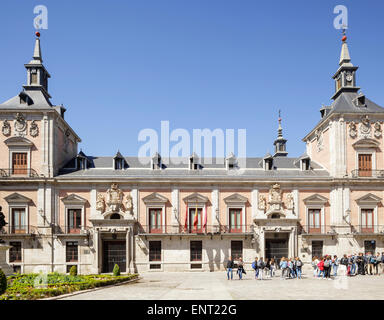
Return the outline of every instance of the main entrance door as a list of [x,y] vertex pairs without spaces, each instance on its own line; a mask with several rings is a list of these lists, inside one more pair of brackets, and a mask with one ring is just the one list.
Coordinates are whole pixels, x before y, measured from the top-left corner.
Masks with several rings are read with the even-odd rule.
[[281,258],[284,257],[288,258],[288,238],[284,238],[268,239],[268,237],[265,241],[265,258],[269,259],[274,258],[277,263],[279,263]]
[[103,273],[108,273],[113,272],[114,265],[117,264],[119,267],[121,272],[126,272],[126,241],[103,241]]

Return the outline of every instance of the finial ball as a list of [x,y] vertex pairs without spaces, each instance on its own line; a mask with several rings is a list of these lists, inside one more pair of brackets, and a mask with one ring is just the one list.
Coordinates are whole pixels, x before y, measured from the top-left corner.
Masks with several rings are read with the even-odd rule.
[[40,37],[40,33],[38,31],[34,34],[38,37]]
[[347,39],[347,36],[344,35],[342,38],[342,40],[344,43]]

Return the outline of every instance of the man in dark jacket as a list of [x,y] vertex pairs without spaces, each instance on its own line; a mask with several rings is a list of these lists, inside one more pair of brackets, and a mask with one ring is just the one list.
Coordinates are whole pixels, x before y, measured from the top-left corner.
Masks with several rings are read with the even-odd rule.
[[233,273],[234,263],[231,256],[230,256],[227,262],[227,278],[228,280],[233,279]]

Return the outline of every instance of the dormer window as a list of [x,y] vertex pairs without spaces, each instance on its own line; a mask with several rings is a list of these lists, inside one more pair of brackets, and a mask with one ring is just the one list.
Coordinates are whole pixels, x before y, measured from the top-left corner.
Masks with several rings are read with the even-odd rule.
[[154,170],[158,170],[162,168],[161,158],[160,154],[156,152],[153,156],[152,158],[151,165],[152,169]]
[[77,160],[78,164],[78,169],[81,170],[87,169],[87,166],[86,159],[82,158],[78,158]]
[[365,106],[365,95],[359,95],[357,98],[357,105],[360,106]]
[[114,157],[113,160],[114,169],[116,170],[120,170],[124,169],[125,161],[124,157],[123,157],[119,151],[118,151]]
[[189,161],[189,169],[192,170],[196,170],[200,169],[200,166],[198,162],[198,156],[194,153],[193,153],[190,158]]
[[236,163],[236,158],[233,153],[229,153],[231,154],[225,159],[226,161],[226,166],[227,170],[231,170],[235,169],[237,164]]
[[272,170],[273,168],[273,157],[268,153],[264,156],[263,161],[263,166],[264,170]]
[[309,158],[307,159],[303,159],[302,162],[302,170],[310,170],[310,160]]

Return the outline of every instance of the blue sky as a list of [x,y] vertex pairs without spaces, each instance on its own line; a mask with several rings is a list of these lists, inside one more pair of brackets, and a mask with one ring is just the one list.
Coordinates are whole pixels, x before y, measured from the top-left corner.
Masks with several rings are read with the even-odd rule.
[[333,28],[334,6],[341,4],[347,6],[349,13],[348,43],[353,63],[359,66],[357,81],[363,92],[379,105],[384,105],[383,75],[384,69],[383,19],[384,1],[338,1],[324,0],[320,1],[191,0],[116,0],[104,1],[2,0],[2,45],[0,83],[0,100],[4,101],[18,93],[26,79],[24,66],[31,58],[34,44],[33,7],[42,3],[48,7],[48,29],[41,32],[42,51],[45,66],[51,74],[49,89],[54,104],[62,104],[67,108],[66,119],[83,140],[80,146],[87,155],[113,155],[118,149],[125,155],[136,155],[141,144],[137,138],[140,129],[151,128],[160,131],[160,120],[169,120],[171,129],[184,128],[192,132],[192,128],[245,128],[247,132],[247,156],[262,156],[268,151],[273,152],[273,142],[277,134],[277,111],[282,109],[283,127],[289,156],[299,156],[306,148],[301,140],[320,119],[319,107],[323,104],[329,104],[334,88],[332,76],[337,69],[341,45],[341,32]]

